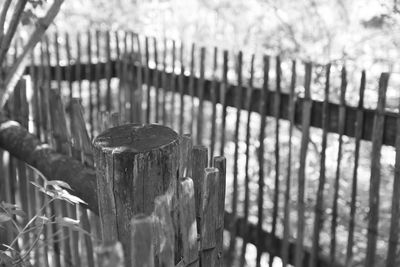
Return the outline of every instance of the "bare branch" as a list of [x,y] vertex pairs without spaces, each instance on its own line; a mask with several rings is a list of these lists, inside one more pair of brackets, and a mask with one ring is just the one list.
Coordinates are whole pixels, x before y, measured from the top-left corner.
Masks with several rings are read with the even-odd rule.
[[22,53],[18,57],[16,61],[11,68],[6,77],[4,83],[6,89],[4,93],[1,98],[0,107],[2,109],[7,101],[10,95],[13,93],[15,86],[22,75],[27,63],[27,56],[31,49],[33,49],[40,40],[47,29],[54,20],[56,16],[59,12],[61,6],[64,0],[55,0],[52,5],[49,9],[44,17],[40,18],[35,26],[34,31],[30,34],[30,38],[24,47]]
[[6,2],[4,4],[0,14],[0,43],[1,45],[4,34],[4,27],[7,14],[9,7],[11,3],[11,0],[6,0]]
[[21,19],[22,14],[28,0],[19,0],[16,5],[9,24],[8,28],[0,44],[0,64],[4,61],[6,54],[10,46],[12,40],[14,36],[17,29],[17,27]]

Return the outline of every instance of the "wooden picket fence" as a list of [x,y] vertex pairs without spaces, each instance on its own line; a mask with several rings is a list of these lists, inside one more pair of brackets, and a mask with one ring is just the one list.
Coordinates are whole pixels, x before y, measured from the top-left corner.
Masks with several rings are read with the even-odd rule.
[[[172,40],[159,40],[129,32],[89,31],[72,36],[56,32],[48,35],[32,54],[32,63],[26,72],[32,77],[31,87],[38,90],[27,90],[31,97],[29,128],[45,142],[58,141],[71,146],[70,151],[64,152],[66,145],[51,143],[60,152],[69,153],[90,166],[94,159],[88,151],[91,139],[98,135],[107,123],[97,118],[104,111],[124,122],[157,123],[171,127],[181,134],[191,133],[195,145],[209,146],[209,163],[217,154],[227,157],[225,228],[229,234],[229,244],[225,249],[226,266],[246,264],[248,251],[256,251],[255,261],[247,264],[260,266],[280,259],[284,265],[305,266],[351,266],[361,264],[368,266],[393,266],[397,264],[399,185],[398,172],[400,161],[399,152],[397,103],[387,96],[390,75],[383,73],[379,79],[379,84],[368,83],[366,71],[361,73],[359,82],[352,82],[353,73],[341,65],[307,63],[269,56],[245,58],[242,52],[233,53],[216,49],[212,51]],[[53,90],[49,88],[55,88],[66,107],[66,114],[60,113],[67,126],[53,128],[61,119],[51,119],[50,105],[58,106],[54,100],[46,101]],[[82,105],[79,127],[89,129],[82,142],[75,128],[74,102]],[[15,169],[9,168],[9,177],[15,177]],[[62,249],[63,253],[72,255],[77,252]],[[70,128],[71,136],[63,136]],[[20,50],[16,41],[15,54]],[[16,112],[27,112],[16,107]],[[392,162],[387,164],[381,157]]]

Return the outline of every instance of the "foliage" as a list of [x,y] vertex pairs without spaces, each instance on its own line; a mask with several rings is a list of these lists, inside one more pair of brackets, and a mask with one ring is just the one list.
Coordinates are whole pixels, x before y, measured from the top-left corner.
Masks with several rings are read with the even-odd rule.
[[[18,205],[2,201],[0,204],[0,227],[5,227],[6,222],[11,224],[16,235],[13,241],[9,244],[1,244],[8,249],[4,251],[0,251],[0,264],[7,266],[30,266],[29,260],[29,256],[32,251],[38,247],[45,246],[49,246],[42,237],[46,226],[53,225],[57,225],[61,227],[66,227],[72,230],[80,232],[89,235],[91,234],[80,227],[79,221],[68,217],[60,217],[53,214],[49,216],[47,211],[55,200],[65,201],[74,205],[78,205],[85,202],[70,193],[71,187],[63,181],[56,180],[48,181],[42,175],[43,185],[34,182],[30,182],[38,191],[48,196],[43,204],[29,220],[20,220],[22,217],[26,219],[27,215]],[[32,242],[29,242],[29,247],[24,247],[19,250],[16,249],[16,245],[19,241],[30,236],[36,237]],[[52,238],[57,238],[60,232],[56,232]],[[23,221],[28,221],[24,225]]]
[[132,30],[149,35],[192,41],[207,46],[217,45],[225,49],[243,50],[248,54],[269,52],[286,54],[292,57],[299,57],[323,63],[330,61],[353,61],[361,68],[368,68],[374,65],[379,65],[381,71],[400,71],[395,61],[399,56],[400,37],[394,33],[400,30],[400,18],[396,2],[373,0],[366,1],[360,0],[352,1],[302,0],[304,1],[276,0],[194,0],[182,1],[174,0],[132,1],[124,0],[104,1],[86,1],[72,0],[67,2],[56,22],[57,28],[70,31],[85,28],[102,28]]

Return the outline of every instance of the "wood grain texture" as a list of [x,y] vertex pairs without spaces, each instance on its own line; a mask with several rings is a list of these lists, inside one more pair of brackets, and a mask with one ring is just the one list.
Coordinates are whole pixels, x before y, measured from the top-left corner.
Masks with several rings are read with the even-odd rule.
[[172,195],[167,193],[161,196],[155,197],[154,220],[154,237],[155,253],[158,259],[159,266],[171,267],[175,266],[174,262],[175,254],[175,228],[173,220],[171,216],[172,208]]
[[179,220],[180,235],[182,246],[182,250],[183,260],[184,266],[200,266],[198,261],[199,257],[198,252],[199,251],[197,229],[196,217],[195,202],[195,197],[194,184],[192,178],[180,178],[179,183],[178,189],[179,201],[178,199],[179,207]]
[[132,218],[130,225],[131,229],[130,234],[130,240],[133,245],[130,251],[130,262],[129,266],[125,261],[126,266],[139,267],[155,267],[154,260],[153,227],[153,222],[151,217],[142,215],[137,215]]
[[[114,238],[114,220],[118,238],[121,242],[126,252],[132,250],[129,237],[130,227],[129,223],[133,216],[140,213],[150,215],[154,210],[154,199],[170,190],[174,194],[176,186],[179,163],[179,143],[177,133],[166,127],[157,125],[126,124],[108,129],[94,139],[93,143],[95,148],[97,174],[100,194],[103,186],[104,193],[99,200],[100,206],[103,197],[108,208],[111,222],[107,230],[113,230],[112,238]],[[130,266],[130,256],[125,254],[125,262]],[[104,213],[106,208],[99,211]]]
[[216,234],[218,218],[218,204],[219,182],[219,173],[218,169],[214,168],[207,168],[203,171],[205,172],[202,188],[202,192],[201,199],[202,203],[201,210],[201,237],[200,241],[201,247],[201,265],[213,267],[217,258],[216,238]]
[[204,178],[204,170],[208,164],[208,152],[206,147],[202,146],[193,146],[192,151],[192,178],[194,183],[196,215],[197,227],[199,234],[201,234],[200,224],[201,218],[201,194],[202,186]]
[[191,135],[189,134],[185,134],[180,136],[180,157],[179,172],[179,176],[182,177],[191,177],[192,175],[192,147],[193,147]]
[[216,237],[216,257],[215,266],[220,267],[224,266],[223,249],[224,249],[223,245],[224,225],[225,203],[226,183],[226,160],[224,156],[219,156],[214,158],[213,163],[213,167],[218,169],[219,174],[218,179],[219,179],[218,190],[218,210],[217,214]]

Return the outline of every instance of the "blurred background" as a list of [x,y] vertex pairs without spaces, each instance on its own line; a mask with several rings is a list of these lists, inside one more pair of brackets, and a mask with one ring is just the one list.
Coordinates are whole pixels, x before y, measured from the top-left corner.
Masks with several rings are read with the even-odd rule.
[[396,0],[355,0],[351,1],[339,0],[305,0],[301,1],[279,0],[123,0],[101,0],[93,1],[67,0],[55,22],[55,27],[70,33],[84,29],[130,30],[149,36],[182,40],[210,47],[216,46],[229,50],[241,50],[248,54],[269,52],[324,63],[331,61],[353,61],[361,69],[377,68],[377,72],[387,71],[400,72],[398,65],[400,38],[400,3]]

